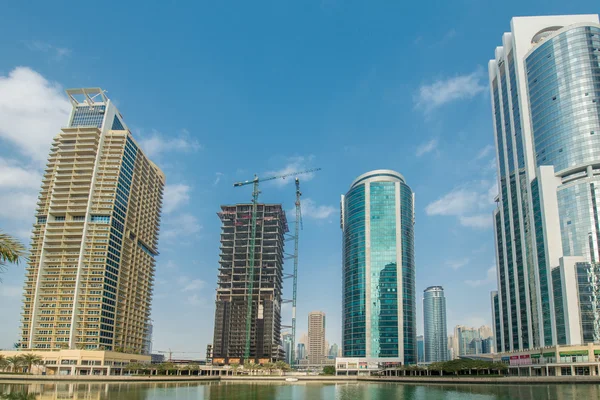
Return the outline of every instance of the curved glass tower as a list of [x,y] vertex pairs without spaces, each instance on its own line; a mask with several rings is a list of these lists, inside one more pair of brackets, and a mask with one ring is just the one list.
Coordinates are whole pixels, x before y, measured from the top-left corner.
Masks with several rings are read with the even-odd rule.
[[514,18],[511,22],[511,32],[503,34],[501,47],[496,48],[495,59],[488,63],[498,164],[499,186],[498,207],[494,214],[498,272],[498,291],[492,297],[496,342],[499,351],[511,351],[560,344],[576,344],[600,341],[600,287],[600,189],[600,44],[600,26],[597,14]]
[[441,286],[433,286],[425,289],[423,303],[424,325],[424,346],[425,362],[437,362],[446,361],[448,357],[447,328],[446,317],[446,305],[444,291]]
[[341,198],[341,226],[343,233],[343,357],[383,358],[412,365],[417,361],[416,331],[414,240],[414,194],[401,174],[391,170],[375,170],[359,176],[352,184],[346,195]]

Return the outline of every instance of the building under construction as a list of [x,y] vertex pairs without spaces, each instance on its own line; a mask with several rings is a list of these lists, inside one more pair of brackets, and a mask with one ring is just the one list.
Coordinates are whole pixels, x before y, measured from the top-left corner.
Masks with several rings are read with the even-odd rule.
[[252,310],[250,328],[250,361],[260,363],[283,360],[284,354],[280,341],[284,251],[284,236],[288,231],[288,225],[285,213],[280,204],[257,204],[253,284],[250,286],[250,248],[252,225],[252,204],[223,205],[218,214],[222,222],[219,268],[214,330],[213,357],[213,364],[243,363],[246,341],[247,318],[249,291],[252,286]]

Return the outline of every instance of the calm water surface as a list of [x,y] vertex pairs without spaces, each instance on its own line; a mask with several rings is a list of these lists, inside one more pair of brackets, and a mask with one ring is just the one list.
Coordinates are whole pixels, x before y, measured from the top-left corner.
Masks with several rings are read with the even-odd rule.
[[90,383],[81,383],[37,384],[0,382],[0,394],[19,392],[35,394],[37,399],[125,399],[138,400],[171,399],[184,400],[188,399],[269,400],[275,399],[312,400],[330,399],[341,400],[384,400],[391,399],[414,400],[505,400],[511,399],[560,400],[575,400],[600,399],[600,385],[580,384],[576,385],[428,385],[385,383],[261,383],[252,384],[234,382],[188,383],[112,383],[108,384]]

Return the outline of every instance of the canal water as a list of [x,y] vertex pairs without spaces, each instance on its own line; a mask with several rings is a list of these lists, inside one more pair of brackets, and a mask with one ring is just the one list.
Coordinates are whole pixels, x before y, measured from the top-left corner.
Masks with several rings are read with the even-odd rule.
[[112,383],[108,384],[92,383],[20,383],[0,381],[0,399],[9,394],[29,394],[31,399],[82,399],[149,400],[168,399],[185,400],[189,399],[230,400],[322,400],[386,400],[390,399],[413,400],[510,400],[514,399],[539,400],[577,400],[600,399],[600,384],[522,385],[489,385],[485,384],[469,385],[431,385],[388,383],[315,383],[307,382],[285,383],[281,382],[265,383],[213,382],[199,383]]

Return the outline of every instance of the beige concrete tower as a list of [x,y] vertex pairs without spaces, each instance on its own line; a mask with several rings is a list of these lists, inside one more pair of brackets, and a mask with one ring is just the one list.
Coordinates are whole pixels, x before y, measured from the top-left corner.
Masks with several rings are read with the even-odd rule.
[[145,337],[148,331],[163,190],[166,176],[140,150],[117,109],[99,88],[66,90],[74,106],[68,124],[53,140],[38,202],[31,246],[31,255],[26,276],[20,347],[24,349],[106,349],[138,354],[148,353]]
[[309,313],[308,318],[308,348],[307,348],[309,364],[312,365],[320,365],[326,357],[327,351],[325,340],[325,313],[320,311],[314,311]]

